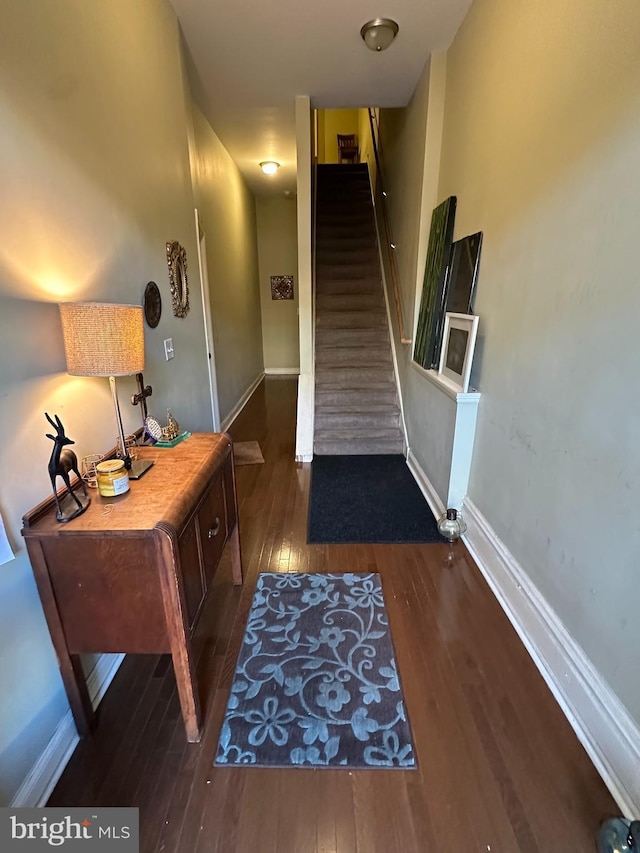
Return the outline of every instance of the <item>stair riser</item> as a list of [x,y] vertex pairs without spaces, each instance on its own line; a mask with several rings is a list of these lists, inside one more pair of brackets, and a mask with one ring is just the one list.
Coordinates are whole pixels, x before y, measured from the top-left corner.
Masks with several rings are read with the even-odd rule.
[[331,311],[331,312],[344,311],[384,311],[385,307],[383,295],[380,289],[380,293],[331,294],[321,293],[318,295],[316,304],[318,312]]
[[320,204],[316,206],[316,222],[321,223],[349,221],[349,222],[362,221],[369,222],[375,220],[366,201],[356,204],[348,204],[338,201],[336,202]]
[[316,198],[318,204],[333,204],[340,203],[352,205],[361,205],[370,204],[372,200],[370,190],[367,184],[358,182],[354,182],[345,187],[338,185],[327,188],[320,188],[317,193]]
[[318,296],[331,295],[348,295],[382,293],[381,282],[378,278],[373,277],[366,279],[326,279],[316,282],[316,288]]
[[326,314],[318,314],[316,318],[316,324],[317,328],[342,329],[347,328],[364,328],[368,329],[379,328],[387,329],[387,316],[385,311],[375,312],[370,311],[364,312],[326,312]]
[[316,435],[321,431],[330,430],[343,431],[353,429],[397,429],[400,425],[400,418],[399,413],[371,412],[347,413],[334,412],[316,413],[315,420]]
[[[351,250],[328,248],[320,251],[321,261],[324,266],[345,266],[350,265],[370,267],[374,269],[379,268],[379,258],[377,250],[372,247],[366,247],[361,249],[349,249]],[[318,251],[316,248],[316,253],[318,256]]]
[[376,345],[388,345],[389,341],[387,330],[373,329],[341,330],[342,329],[317,329],[315,338],[316,348],[348,346],[361,346],[369,344]]
[[335,441],[318,439],[314,441],[314,455],[374,455],[401,454],[405,451],[402,439],[388,440],[366,440],[356,439],[349,441]]
[[381,282],[380,266],[376,263],[364,264],[331,264],[317,263],[316,268],[316,277],[318,281],[341,279],[340,280],[373,278]]
[[352,228],[357,229],[366,227],[373,231],[375,227],[375,223],[373,217],[369,215],[364,215],[354,214],[347,212],[333,213],[323,216],[319,214],[316,221],[318,228],[325,228],[328,226],[336,228]]
[[316,218],[316,235],[337,232],[343,236],[348,237],[353,236],[376,235],[376,230],[375,221],[372,217],[367,218],[361,217],[357,222],[351,217],[345,218],[345,221],[338,221],[332,216]]
[[320,410],[320,406],[339,411],[353,411],[353,407],[365,407],[370,404],[375,395],[376,404],[380,406],[387,405],[397,405],[395,388],[387,391],[377,390],[350,390],[346,391],[338,390],[333,391],[316,389],[316,410]]
[[355,239],[376,241],[377,237],[377,233],[374,224],[364,224],[356,226],[352,223],[346,223],[342,225],[329,224],[323,225],[319,223],[316,229],[316,239],[318,243],[322,243],[326,241]]
[[389,390],[393,392],[393,397],[395,401],[395,392],[393,372],[392,368],[386,364],[379,367],[323,367],[319,365],[316,374],[316,387],[319,391],[326,390],[340,391],[350,389],[355,392],[356,389],[366,390],[371,389],[370,394],[375,391],[376,397],[383,391]]
[[351,216],[356,216],[366,218],[372,218],[370,207],[370,197],[363,195],[355,199],[336,197],[322,199],[318,199],[316,205],[316,221],[343,214]]
[[380,364],[392,363],[389,347],[374,347],[366,346],[361,348],[356,347],[342,348],[338,347],[317,349],[316,354],[316,363],[320,368],[331,365],[338,366],[366,365],[371,363]]
[[320,240],[316,239],[316,254],[322,255],[331,253],[337,255],[342,253],[346,254],[356,251],[366,251],[375,253],[375,257],[378,257],[377,242],[371,234],[357,239],[348,234],[346,237],[326,239]]

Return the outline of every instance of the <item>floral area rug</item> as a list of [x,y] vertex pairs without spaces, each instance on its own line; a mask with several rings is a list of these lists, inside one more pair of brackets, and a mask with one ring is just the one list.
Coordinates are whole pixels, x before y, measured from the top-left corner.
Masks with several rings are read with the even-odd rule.
[[415,768],[416,762],[393,649],[379,574],[295,574],[261,573],[258,580],[236,669],[215,760],[215,765],[298,766],[358,768]]

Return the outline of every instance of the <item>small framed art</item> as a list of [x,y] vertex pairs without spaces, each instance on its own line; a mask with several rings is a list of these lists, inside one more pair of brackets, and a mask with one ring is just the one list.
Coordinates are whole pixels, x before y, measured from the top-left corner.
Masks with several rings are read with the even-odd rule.
[[279,275],[270,277],[271,291],[271,296],[272,300],[293,300],[294,298],[293,283],[294,279],[293,275]]
[[457,387],[458,391],[464,393],[468,391],[469,380],[475,346],[479,317],[475,315],[471,315],[447,312],[445,318],[442,348],[439,369],[439,373],[453,382]]

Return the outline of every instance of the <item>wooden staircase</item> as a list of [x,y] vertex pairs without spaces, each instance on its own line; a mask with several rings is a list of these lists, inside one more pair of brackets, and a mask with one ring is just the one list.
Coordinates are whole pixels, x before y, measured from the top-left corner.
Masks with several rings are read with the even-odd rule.
[[315,428],[314,437],[314,454],[321,455],[399,454],[403,452],[404,444],[380,267],[374,214],[367,165],[318,165],[316,219]]

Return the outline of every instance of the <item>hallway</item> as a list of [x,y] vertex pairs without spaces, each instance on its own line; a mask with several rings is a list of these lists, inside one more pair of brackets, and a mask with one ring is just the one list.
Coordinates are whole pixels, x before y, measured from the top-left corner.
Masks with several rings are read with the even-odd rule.
[[[618,810],[464,545],[306,545],[306,527],[310,467],[294,463],[296,379],[266,378],[230,430],[235,440],[258,440],[266,463],[236,468],[245,586],[232,587],[228,547],[196,633],[199,684],[206,722],[201,744],[186,744],[169,657],[127,656],[100,706],[95,738],[79,745],[49,801],[50,806],[128,805],[140,807],[141,849],[145,853],[194,853],[453,853],[459,851],[529,853],[594,850],[594,832],[601,820]],[[212,761],[257,573],[263,571],[377,571],[382,577],[394,643],[419,764],[417,771],[215,768]]]

